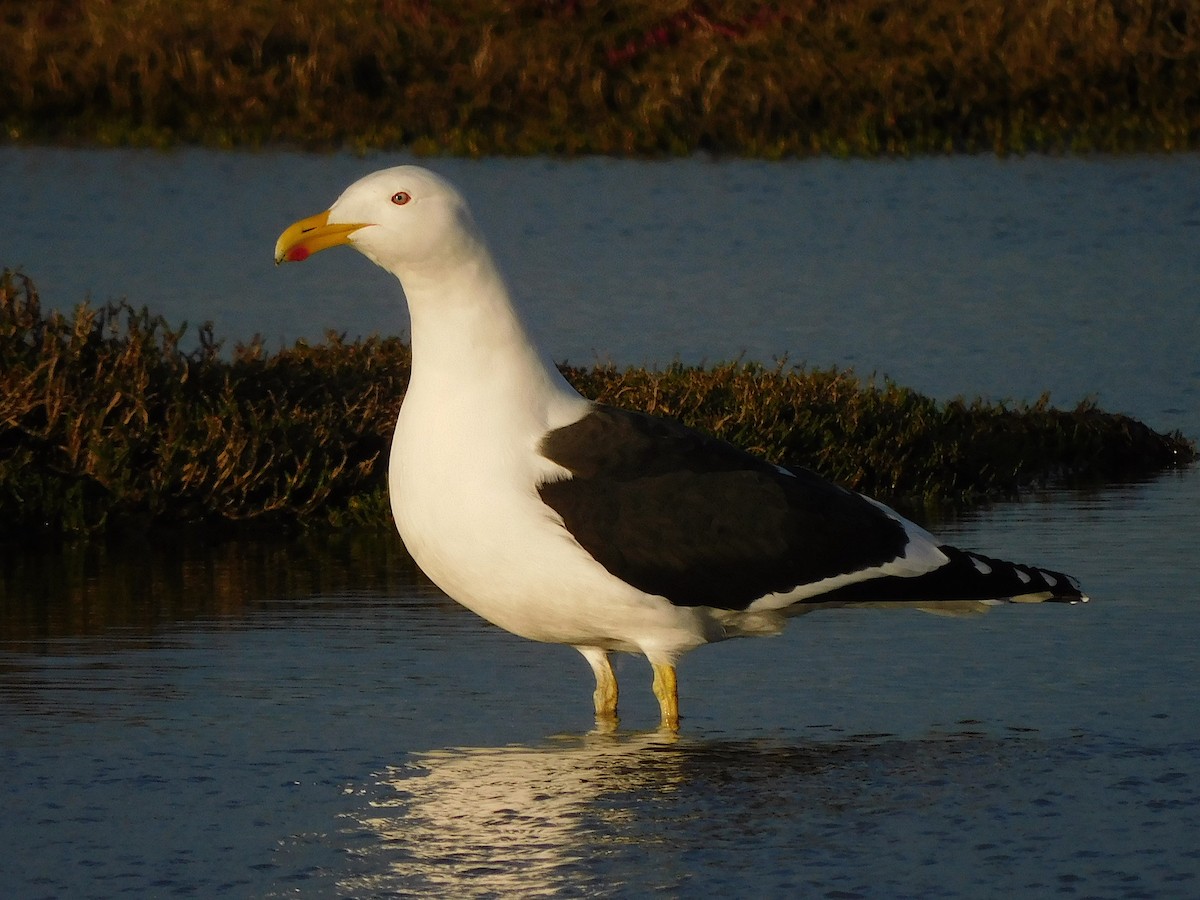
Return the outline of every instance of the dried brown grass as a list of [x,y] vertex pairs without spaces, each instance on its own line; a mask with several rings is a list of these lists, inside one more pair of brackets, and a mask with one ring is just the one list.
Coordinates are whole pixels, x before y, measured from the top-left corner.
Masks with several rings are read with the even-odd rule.
[[1200,17],[1192,0],[921,0],[910,3],[864,0],[779,5],[737,2],[480,0],[456,3],[377,0],[266,2],[60,0],[36,3],[0,0],[0,45],[5,47],[5,77],[0,80],[0,119],[10,139],[138,143],[202,142],[219,145],[289,142],[312,146],[411,147],[424,152],[661,154],[709,151],[763,156],[977,151],[1178,149],[1196,146],[1200,129]]

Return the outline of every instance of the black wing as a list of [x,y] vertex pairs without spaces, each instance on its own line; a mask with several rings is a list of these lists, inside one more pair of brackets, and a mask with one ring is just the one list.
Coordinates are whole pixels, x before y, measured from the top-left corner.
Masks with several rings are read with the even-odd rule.
[[572,477],[539,486],[540,498],[557,512],[578,543],[615,576],[644,591],[665,597],[677,605],[743,610],[763,595],[884,564],[902,556],[909,539],[903,524],[863,497],[834,485],[803,469],[780,469],[741,450],[678,423],[636,412],[598,405],[580,421],[548,433],[541,446],[542,455],[571,471]]

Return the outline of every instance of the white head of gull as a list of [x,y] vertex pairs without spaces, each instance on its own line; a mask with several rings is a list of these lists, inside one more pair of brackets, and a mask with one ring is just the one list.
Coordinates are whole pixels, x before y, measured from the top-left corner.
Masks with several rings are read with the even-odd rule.
[[329,247],[346,243],[400,279],[411,316],[412,372],[393,438],[388,479],[392,510],[400,534],[416,563],[449,596],[501,628],[534,640],[573,645],[586,657],[596,677],[595,710],[598,724],[615,725],[619,690],[608,656],[614,651],[644,654],[651,663],[663,728],[678,728],[677,661],[687,650],[726,638],[778,633],[788,617],[830,605],[908,605],[941,612],[975,611],[1004,601],[1086,601],[1072,578],[951,548],[881,504],[826,482],[803,468],[776,466],[676,422],[594,403],[580,396],[533,344],[464,199],[448,182],[422,167],[403,166],[372,173],[349,187],[327,211],[292,224],[276,242],[275,262],[298,261]]

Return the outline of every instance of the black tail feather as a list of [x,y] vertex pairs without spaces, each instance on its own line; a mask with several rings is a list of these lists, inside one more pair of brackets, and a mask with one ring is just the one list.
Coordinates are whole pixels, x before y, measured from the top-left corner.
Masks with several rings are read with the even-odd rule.
[[1073,577],[1056,571],[1004,561],[942,545],[941,550],[950,560],[944,565],[923,575],[911,577],[885,576],[845,586],[812,600],[817,601],[867,602],[994,601],[1080,603],[1088,600]]

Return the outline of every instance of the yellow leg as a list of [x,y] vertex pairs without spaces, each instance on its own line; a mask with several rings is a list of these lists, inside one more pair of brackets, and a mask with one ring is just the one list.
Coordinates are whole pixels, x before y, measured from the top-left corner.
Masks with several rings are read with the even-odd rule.
[[605,724],[615,722],[617,715],[618,697],[619,693],[618,684],[609,660],[608,653],[598,648],[590,647],[576,647],[592,668],[596,681],[596,688],[593,695],[596,718],[598,722]]
[[661,727],[673,731],[679,730],[679,717],[677,683],[676,671],[674,666],[669,664],[651,663],[654,674],[653,691],[660,705],[661,717]]

